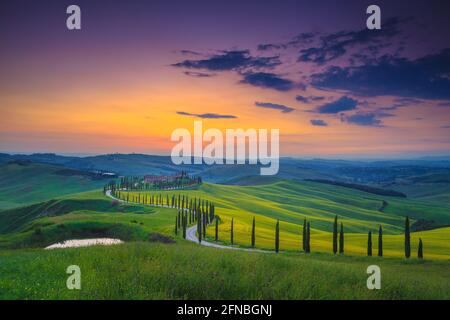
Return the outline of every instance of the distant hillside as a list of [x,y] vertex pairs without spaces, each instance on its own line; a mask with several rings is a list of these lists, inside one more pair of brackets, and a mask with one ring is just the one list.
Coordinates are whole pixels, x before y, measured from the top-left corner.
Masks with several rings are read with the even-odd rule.
[[98,176],[93,173],[79,170],[68,169],[60,166],[34,163],[24,160],[20,161],[14,160],[0,165],[0,209],[12,208],[46,200],[63,195],[84,191],[100,188],[109,180]]
[[326,184],[339,186],[343,187],[350,188],[378,195],[397,197],[401,197],[406,198],[406,194],[396,191],[387,189],[383,189],[369,186],[365,185],[361,185],[357,184],[347,183],[337,181],[318,179],[307,179],[305,180],[309,181]]
[[[214,182],[225,183],[231,179],[236,179],[248,176],[260,176],[260,166],[250,165],[208,165],[204,164],[200,165],[174,165],[171,160],[170,156],[160,156],[140,154],[112,154],[84,157],[69,157],[52,154],[11,155],[7,154],[0,154],[0,163],[14,160],[17,161],[31,161],[41,163],[57,165],[61,165],[68,168],[86,171],[99,170],[112,172],[122,175],[142,175],[149,174],[168,175],[183,170],[188,172],[192,175],[201,175],[205,181]],[[341,161],[327,161],[323,162],[319,160],[308,160],[304,162],[299,160],[287,158],[281,158],[280,170],[277,177],[282,178],[295,178],[299,179],[312,178],[327,178],[334,177],[330,172],[320,173],[320,168],[335,167]]]
[[282,179],[276,177],[270,176],[243,176],[245,177],[240,177],[232,179],[231,179],[225,183],[229,185],[244,186],[249,186],[264,185],[273,183],[281,180]]

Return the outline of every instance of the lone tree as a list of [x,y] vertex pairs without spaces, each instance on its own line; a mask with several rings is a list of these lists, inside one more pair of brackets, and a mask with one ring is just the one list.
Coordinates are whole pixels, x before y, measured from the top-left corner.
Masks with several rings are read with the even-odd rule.
[[279,221],[278,219],[275,227],[275,252],[278,253],[279,251]]
[[383,256],[383,248],[382,231],[382,227],[380,224],[378,234],[378,256],[381,257]]
[[338,237],[337,234],[338,230],[337,221],[337,215],[336,215],[334,220],[333,229],[333,253],[336,254],[338,249],[337,238]]
[[405,257],[408,258],[409,258],[411,253],[410,238],[410,228],[409,217],[407,216],[405,220]]
[[344,232],[343,225],[342,221],[340,226],[339,243],[339,254],[343,254],[344,252]]
[[367,254],[368,256],[372,256],[372,234],[370,230],[368,233],[368,239]]
[[218,241],[218,218],[216,215],[215,220],[215,241]]
[[252,227],[251,240],[251,246],[254,247],[255,247],[255,217],[253,217]]
[[423,244],[421,238],[419,238],[418,254],[418,258],[421,259],[423,259]]
[[233,246],[234,240],[234,218],[232,218],[231,223],[231,228],[230,237],[231,243]]
[[306,251],[306,247],[307,233],[307,225],[306,218],[304,219],[303,228],[303,233],[302,244],[302,248],[305,252]]

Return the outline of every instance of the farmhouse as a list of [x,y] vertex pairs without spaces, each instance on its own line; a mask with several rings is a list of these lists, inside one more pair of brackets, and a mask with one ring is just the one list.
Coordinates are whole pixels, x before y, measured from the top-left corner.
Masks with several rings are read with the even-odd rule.
[[185,176],[184,172],[183,172],[172,175],[145,175],[144,178],[144,182],[148,183],[152,183],[164,181],[172,181],[183,177],[184,176]]

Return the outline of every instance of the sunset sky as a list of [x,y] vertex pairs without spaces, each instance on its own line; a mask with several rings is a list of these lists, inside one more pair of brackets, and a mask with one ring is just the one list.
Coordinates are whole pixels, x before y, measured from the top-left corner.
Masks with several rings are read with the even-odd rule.
[[[450,13],[448,1],[375,1],[382,9],[382,30],[366,30],[366,7],[374,1],[291,1],[215,0],[87,1],[33,1],[7,0],[0,3],[0,152],[125,153],[169,154],[174,142],[169,141],[172,131],[178,128],[193,129],[193,120],[203,120],[204,128],[279,128],[282,156],[365,157],[408,157],[450,154]],[[82,30],[66,29],[66,7],[75,3],[81,7]]]

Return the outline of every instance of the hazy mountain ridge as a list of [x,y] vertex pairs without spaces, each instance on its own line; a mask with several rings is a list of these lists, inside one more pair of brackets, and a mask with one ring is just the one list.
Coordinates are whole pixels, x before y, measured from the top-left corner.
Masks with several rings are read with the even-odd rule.
[[[410,160],[378,160],[374,161],[327,159],[298,159],[287,157],[280,159],[280,169],[275,178],[300,180],[309,179],[324,179],[388,187],[395,190],[397,184],[404,185],[413,185],[419,183],[448,183],[437,177],[448,177],[450,173],[450,160],[442,157]],[[32,154],[28,155],[18,154],[9,154],[1,153],[0,158],[0,163],[17,160],[63,166],[72,169],[86,171],[94,171],[98,170],[116,173],[120,175],[171,174],[181,170],[185,170],[192,174],[201,175],[205,181],[220,183],[240,184],[245,177],[256,176],[260,174],[260,165],[208,165],[204,164],[198,165],[173,165],[170,156],[161,156],[141,154],[111,154],[81,157],[56,155],[49,153]]]

